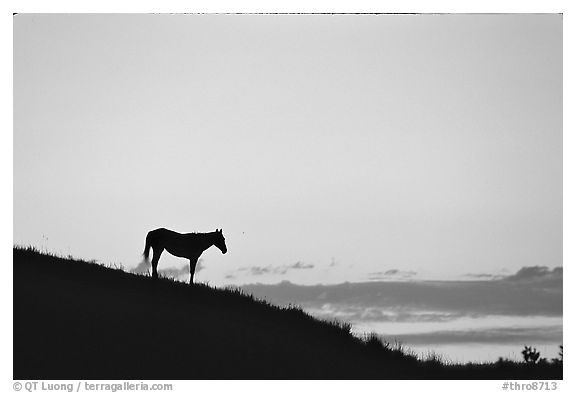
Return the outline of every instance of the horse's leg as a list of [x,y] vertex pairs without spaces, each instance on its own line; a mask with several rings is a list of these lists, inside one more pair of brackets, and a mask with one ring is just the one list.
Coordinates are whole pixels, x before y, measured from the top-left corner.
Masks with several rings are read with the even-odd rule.
[[195,271],[196,266],[198,261],[198,257],[192,257],[194,258],[190,258],[190,280],[189,284],[192,285],[193,283],[193,278]]
[[160,248],[153,248],[153,258],[151,262],[152,266],[152,277],[156,279],[158,278],[158,273],[157,268],[160,257],[164,249]]

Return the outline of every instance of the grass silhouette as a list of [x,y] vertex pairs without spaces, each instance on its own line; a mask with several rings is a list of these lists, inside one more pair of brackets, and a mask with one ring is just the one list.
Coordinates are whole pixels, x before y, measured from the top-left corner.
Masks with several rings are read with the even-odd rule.
[[237,288],[214,288],[204,285],[191,285],[165,278],[154,280],[91,262],[42,253],[33,248],[14,247],[14,379],[353,379],[562,379],[562,362],[541,362],[530,364],[504,360],[486,364],[447,364],[435,355],[422,361],[399,344],[393,345],[383,341],[374,333],[361,338],[352,335],[350,324],[338,321],[317,320],[296,306],[279,307],[253,297]]

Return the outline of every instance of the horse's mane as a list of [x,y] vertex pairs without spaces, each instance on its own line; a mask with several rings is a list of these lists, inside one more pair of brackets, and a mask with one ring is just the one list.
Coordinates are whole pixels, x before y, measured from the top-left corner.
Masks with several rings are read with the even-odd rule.
[[218,233],[215,231],[211,232],[191,232],[187,234],[189,235],[208,235]]

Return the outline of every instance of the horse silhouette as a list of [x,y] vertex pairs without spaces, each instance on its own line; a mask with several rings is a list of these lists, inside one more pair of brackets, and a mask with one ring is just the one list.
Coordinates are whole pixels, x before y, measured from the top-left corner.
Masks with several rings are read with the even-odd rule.
[[143,254],[147,262],[149,258],[150,247],[153,251],[152,266],[152,277],[156,279],[158,278],[157,266],[161,255],[164,250],[177,257],[186,258],[190,260],[190,284],[193,284],[193,278],[198,259],[205,250],[214,245],[224,254],[228,251],[225,243],[225,239],[222,233],[222,229],[207,233],[189,233],[183,234],[163,228],[158,228],[147,233],[145,247]]

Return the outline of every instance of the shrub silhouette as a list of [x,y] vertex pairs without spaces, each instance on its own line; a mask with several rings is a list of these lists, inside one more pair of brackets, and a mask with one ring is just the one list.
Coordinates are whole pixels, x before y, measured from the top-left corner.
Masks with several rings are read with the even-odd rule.
[[540,352],[539,352],[534,348],[530,346],[525,346],[523,351],[521,352],[524,358],[524,361],[529,364],[536,364],[538,361],[540,357]]
[[562,365],[563,363],[563,345],[559,345],[560,350],[558,353],[558,358],[556,358],[552,359],[552,363],[558,365]]

